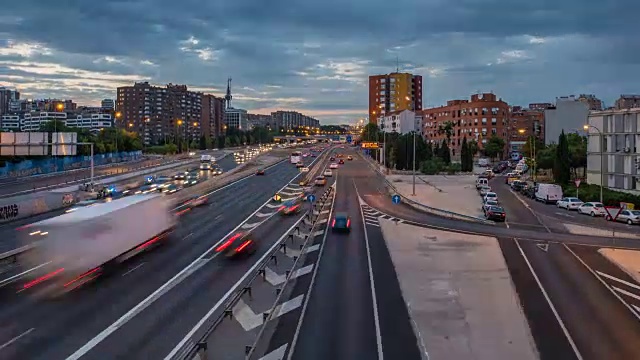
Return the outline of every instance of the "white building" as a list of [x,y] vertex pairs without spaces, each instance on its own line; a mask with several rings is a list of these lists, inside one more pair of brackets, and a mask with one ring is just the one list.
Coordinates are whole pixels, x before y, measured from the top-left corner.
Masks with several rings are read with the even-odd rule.
[[13,132],[17,132],[21,131],[21,120],[20,115],[16,115],[10,114],[12,115],[3,115],[0,119],[0,130],[3,131]]
[[107,113],[83,113],[73,116],[73,115],[65,120],[65,124],[70,127],[88,129],[92,132],[97,132],[105,128],[113,127],[113,122],[112,115]]
[[[631,109],[596,111],[592,112],[588,118],[589,129],[588,134],[587,163],[587,183],[601,185],[601,169],[604,168],[604,186],[616,190],[640,194],[640,108]],[[602,133],[604,146],[601,150],[600,144],[600,132]],[[604,154],[603,164],[601,168],[601,155],[602,149]]]
[[18,114],[3,115],[0,119],[0,130],[15,132],[21,131],[25,132],[30,131],[38,131],[42,125],[55,120],[63,122],[66,126],[78,128],[88,129],[94,133],[104,128],[113,127],[113,122],[112,115],[103,113],[92,113],[70,114],[70,116],[65,112],[26,112]]
[[247,110],[241,109],[231,108],[227,108],[225,112],[224,120],[226,125],[231,128],[236,128],[245,131],[250,130],[249,127],[248,115]]
[[422,117],[418,115],[414,112],[409,110],[401,110],[403,111],[390,112],[385,115],[378,118],[378,123],[381,130],[388,133],[392,132],[404,134],[414,131],[420,131],[422,121]]
[[577,131],[583,134],[583,126],[587,121],[589,114],[589,105],[574,96],[565,96],[556,98],[556,106],[549,109],[544,110],[545,121],[544,125],[545,137],[545,145],[558,142],[558,138],[563,130],[565,133],[574,133]]
[[40,127],[51,121],[57,120],[58,121],[65,121],[67,118],[67,112],[32,112],[30,113],[23,113],[21,121],[21,131],[39,131]]

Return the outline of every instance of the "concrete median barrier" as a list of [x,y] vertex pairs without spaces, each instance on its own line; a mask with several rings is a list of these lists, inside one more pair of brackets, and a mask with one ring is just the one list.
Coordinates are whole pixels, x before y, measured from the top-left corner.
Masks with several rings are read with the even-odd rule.
[[67,207],[77,202],[77,191],[75,192],[45,192],[0,199],[0,223],[5,223],[28,217],[45,213]]

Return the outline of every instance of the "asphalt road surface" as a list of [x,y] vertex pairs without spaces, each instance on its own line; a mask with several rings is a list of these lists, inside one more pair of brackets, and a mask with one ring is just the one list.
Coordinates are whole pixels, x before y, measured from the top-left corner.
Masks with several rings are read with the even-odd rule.
[[[214,256],[201,257],[286,183],[299,173],[291,163],[283,162],[267,170],[267,176],[252,176],[209,195],[209,204],[185,213],[171,242],[132,260],[116,274],[99,280],[95,283],[54,301],[36,300],[24,293],[15,293],[4,290],[0,320],[3,325],[0,334],[0,359],[63,359],[73,354],[83,354],[83,359],[126,358],[163,358],[189,330],[232,286],[246,271],[252,261],[230,262]],[[286,230],[294,219],[274,216],[256,230],[256,237],[262,241],[257,255]],[[119,319],[117,331],[110,333],[108,328]],[[84,347],[91,339],[94,346]],[[165,289],[152,295],[159,288]]]

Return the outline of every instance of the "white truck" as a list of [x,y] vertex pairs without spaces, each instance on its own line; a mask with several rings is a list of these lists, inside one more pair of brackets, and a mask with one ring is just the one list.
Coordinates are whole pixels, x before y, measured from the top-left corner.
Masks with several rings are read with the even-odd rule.
[[215,157],[211,155],[202,155],[200,161],[200,169],[203,170],[211,170],[216,161]]
[[169,204],[163,196],[158,194],[134,195],[102,203],[31,224],[19,229],[20,240],[27,245],[34,246],[20,261],[26,273],[21,288],[43,296],[59,295],[76,288],[111,270],[124,261],[142,252],[150,249],[168,238],[176,224],[175,216],[170,211]]

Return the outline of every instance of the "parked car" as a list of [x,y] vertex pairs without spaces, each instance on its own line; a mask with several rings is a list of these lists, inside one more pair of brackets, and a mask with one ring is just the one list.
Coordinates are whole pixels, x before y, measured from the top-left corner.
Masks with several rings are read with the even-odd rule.
[[498,202],[493,200],[488,200],[483,203],[483,207],[482,208],[484,213],[486,214],[486,211],[492,206],[499,206]]
[[617,216],[614,221],[623,222],[624,222],[630,225],[635,224],[640,224],[640,210],[622,210]]
[[485,202],[485,203],[490,200],[496,201],[497,203],[498,199],[498,195],[494,192],[488,192],[483,198],[483,202]]
[[598,216],[606,216],[607,214],[606,209],[605,209],[603,204],[599,202],[587,202],[578,207],[578,213],[583,214],[585,214],[589,215],[593,217]]
[[565,197],[558,201],[556,204],[558,208],[563,208],[569,210],[578,210],[578,209],[583,203],[579,198],[571,197]]
[[501,207],[497,206],[490,206],[485,212],[485,216],[488,220],[501,221],[505,221],[506,219],[506,214],[505,210]]
[[542,201],[546,203],[555,203],[563,197],[563,194],[561,186],[556,184],[549,184],[543,183],[541,184],[537,184],[535,193],[535,197],[537,201]]
[[484,197],[487,193],[491,192],[491,187],[486,185],[482,186],[481,186],[479,190],[480,194],[480,195]]

